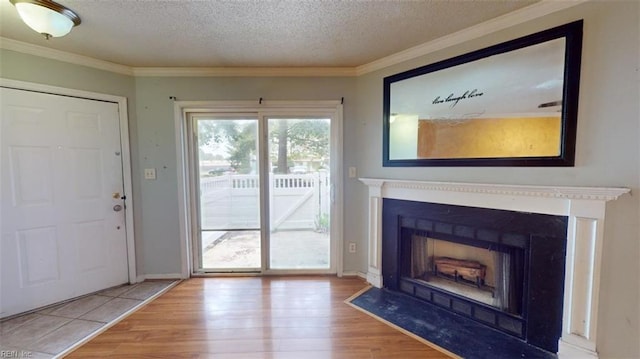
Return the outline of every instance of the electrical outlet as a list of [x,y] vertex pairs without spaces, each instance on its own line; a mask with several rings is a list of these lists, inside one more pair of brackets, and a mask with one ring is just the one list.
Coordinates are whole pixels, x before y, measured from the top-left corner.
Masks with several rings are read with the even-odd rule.
[[148,168],[144,169],[144,177],[145,179],[154,180],[156,179],[156,169],[154,168]]
[[356,253],[356,243],[354,242],[349,242],[349,253]]

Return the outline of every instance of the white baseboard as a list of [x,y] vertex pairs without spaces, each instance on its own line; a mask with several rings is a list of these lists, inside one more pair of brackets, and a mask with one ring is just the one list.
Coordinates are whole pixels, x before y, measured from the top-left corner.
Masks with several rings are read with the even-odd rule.
[[176,280],[183,279],[181,274],[179,273],[167,273],[165,274],[150,274],[138,275],[136,279],[137,282],[142,282],[145,280]]
[[363,279],[366,279],[366,275],[364,272],[356,271],[343,271],[342,273],[342,277],[359,277]]
[[367,272],[366,278],[367,282],[368,282],[375,287],[380,288],[382,288],[382,277],[380,274],[369,272],[368,274]]
[[557,355],[559,359],[598,359],[598,353],[594,351],[589,350],[567,343],[560,339],[559,344],[559,350]]

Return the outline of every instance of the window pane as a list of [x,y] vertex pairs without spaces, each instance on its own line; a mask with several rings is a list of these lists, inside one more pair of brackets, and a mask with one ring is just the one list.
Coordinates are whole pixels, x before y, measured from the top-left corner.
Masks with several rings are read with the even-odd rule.
[[268,125],[269,133],[269,154],[271,170],[269,181],[270,207],[270,269],[328,269],[330,265],[330,202],[330,162],[330,119],[280,119],[269,119]]

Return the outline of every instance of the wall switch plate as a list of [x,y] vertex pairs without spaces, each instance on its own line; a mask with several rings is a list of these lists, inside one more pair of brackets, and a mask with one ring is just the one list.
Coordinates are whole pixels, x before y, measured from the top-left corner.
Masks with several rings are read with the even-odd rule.
[[154,168],[148,168],[144,169],[144,177],[145,179],[154,180],[156,179],[156,169]]
[[356,168],[357,167],[349,167],[348,170],[348,177],[351,178],[356,178],[357,173]]
[[349,253],[356,253],[356,243],[354,242],[349,242],[349,249],[348,247]]

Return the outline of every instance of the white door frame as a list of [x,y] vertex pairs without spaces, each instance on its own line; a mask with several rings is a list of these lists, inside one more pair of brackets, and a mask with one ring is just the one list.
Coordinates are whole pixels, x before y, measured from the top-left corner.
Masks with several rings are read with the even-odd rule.
[[[199,112],[234,113],[241,113],[254,112],[260,115],[276,113],[280,115],[284,113],[303,115],[317,113],[332,113],[331,137],[335,139],[335,145],[331,150],[331,157],[337,159],[331,162],[331,172],[335,174],[336,181],[333,186],[332,197],[335,204],[335,209],[331,215],[331,235],[334,246],[335,270],[338,276],[343,276],[343,168],[342,164],[343,152],[343,106],[340,101],[191,101],[174,101],[174,121],[176,141],[178,181],[179,221],[181,252],[181,274],[184,279],[189,278],[193,270],[193,264],[190,256],[192,239],[195,234],[191,226],[194,209],[190,199],[189,184],[193,183],[188,165],[187,114]],[[267,270],[262,274],[275,274],[284,272]],[[285,271],[294,275],[296,271]]]
[[29,91],[81,98],[116,103],[118,107],[120,127],[121,157],[122,163],[124,194],[126,197],[124,201],[126,210],[125,215],[126,239],[128,266],[128,278],[130,283],[137,283],[135,249],[133,209],[132,180],[129,136],[128,125],[127,98],[125,97],[66,88],[22,81],[0,78],[0,86],[3,87]]

